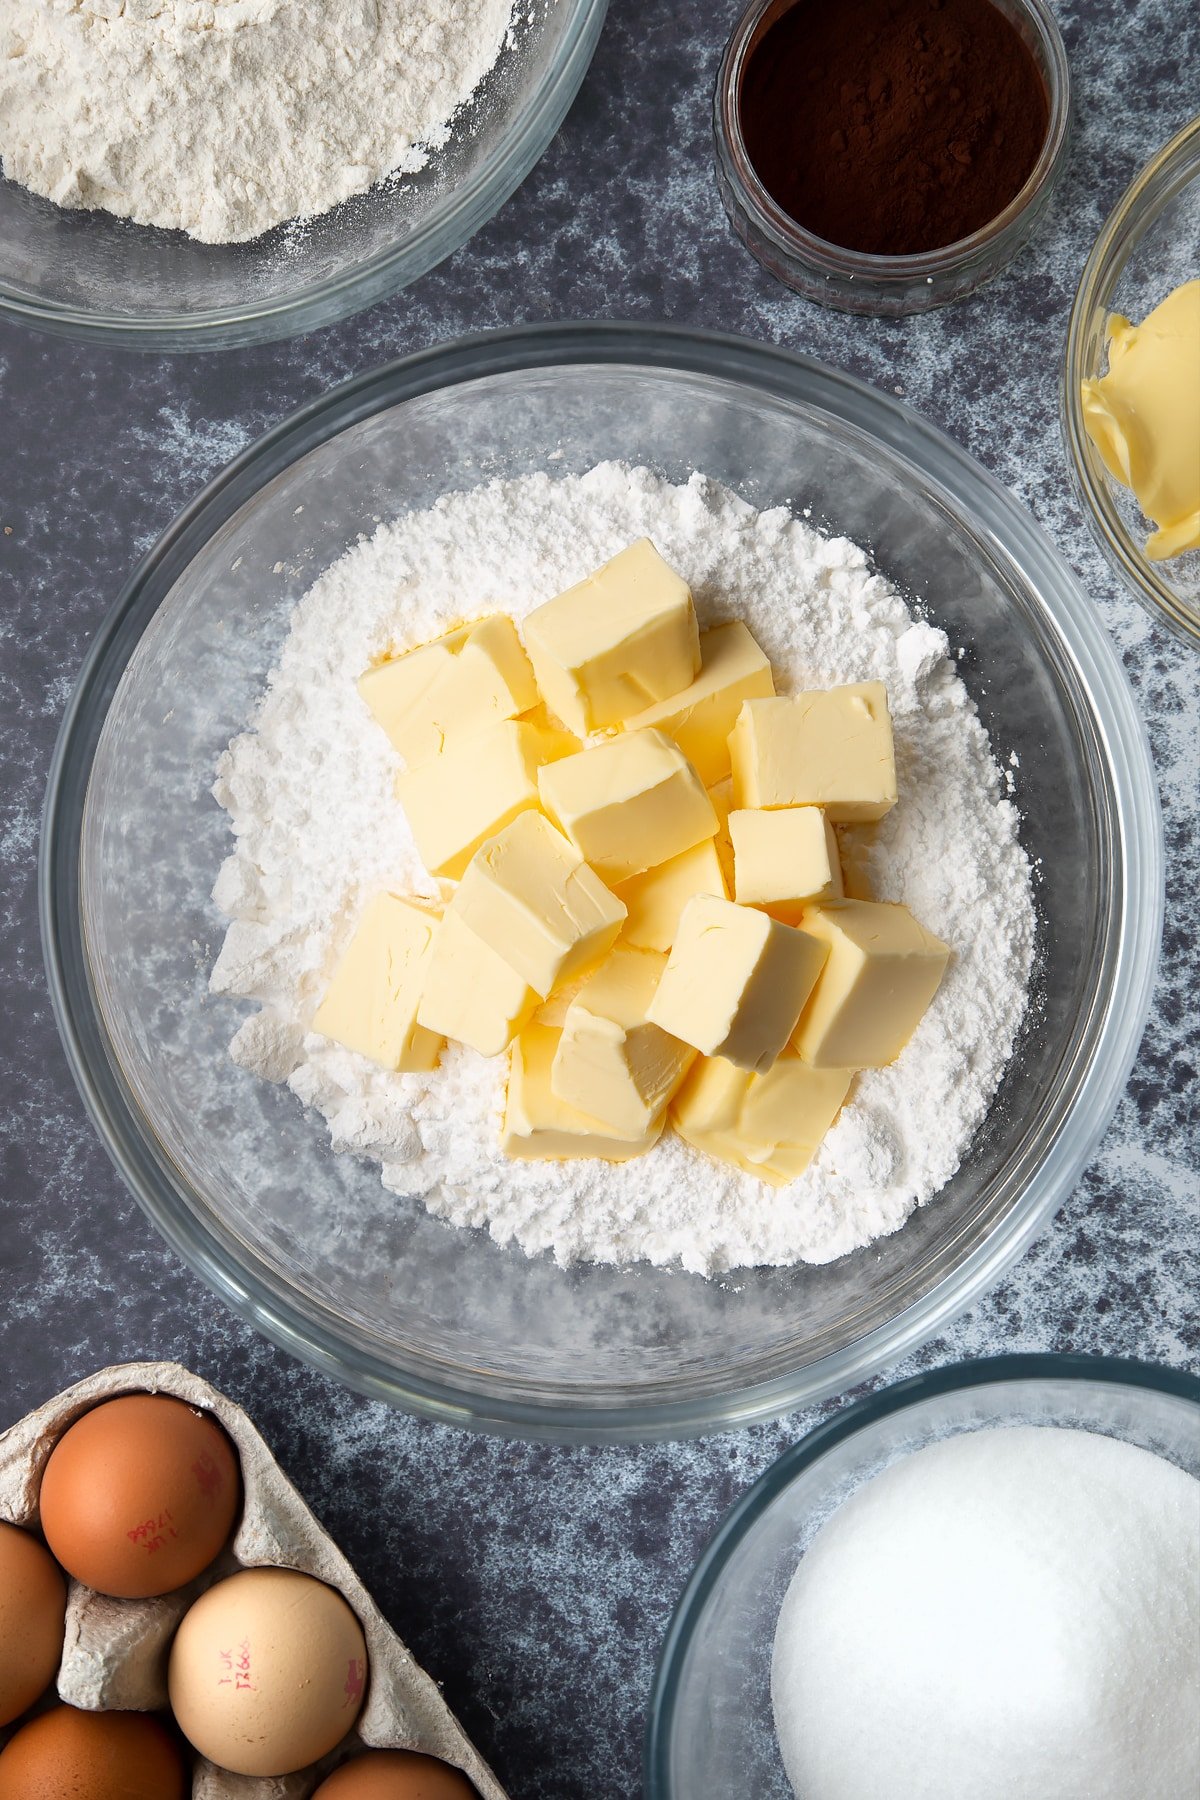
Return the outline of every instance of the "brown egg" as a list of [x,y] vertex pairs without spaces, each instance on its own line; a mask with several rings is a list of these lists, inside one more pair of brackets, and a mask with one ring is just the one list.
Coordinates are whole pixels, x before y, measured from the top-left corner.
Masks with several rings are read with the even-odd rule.
[[45,1467],[40,1497],[41,1523],[52,1552],[74,1578],[101,1592],[126,1599],[162,1595],[191,1581],[213,1561],[230,1536],[241,1502],[241,1478],[236,1453],[222,1429],[210,1417],[167,1395],[133,1394],[104,1403],[83,1416],[60,1438]]
[[377,1750],[367,1752],[344,1764],[318,1787],[311,1800],[478,1800],[476,1789],[461,1772],[436,1758],[405,1750]]
[[66,1581],[45,1547],[32,1534],[0,1521],[0,1726],[8,1724],[33,1704],[55,1678],[63,1648]]
[[424,1757],[415,1750],[367,1750],[362,1756],[345,1763],[319,1786],[312,1800],[480,1800],[465,1774],[435,1757]]
[[334,1749],[352,1727],[362,1706],[367,1674],[366,1646],[358,1620],[343,1597],[324,1583],[292,1569],[248,1568],[208,1589],[185,1614],[171,1648],[168,1692],[177,1723],[193,1746],[218,1765],[241,1775],[279,1776],[301,1769]]
[[145,1714],[123,1712],[85,1712],[63,1705],[23,1726],[0,1754],[0,1800],[185,1800],[191,1781],[182,1753],[167,1729],[159,1721]]

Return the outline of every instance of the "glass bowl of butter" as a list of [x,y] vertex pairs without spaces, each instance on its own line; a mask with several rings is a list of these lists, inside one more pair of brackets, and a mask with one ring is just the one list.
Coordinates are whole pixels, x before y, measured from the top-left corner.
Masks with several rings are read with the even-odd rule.
[[[248,449],[184,513],[134,574],[97,637],[59,735],[42,836],[43,935],[58,1022],[79,1087],[110,1153],[153,1223],[223,1300],[288,1349],[353,1387],[451,1424],[542,1438],[615,1442],[700,1433],[782,1413],[869,1378],[959,1314],[1004,1273],[1075,1188],[1124,1087],[1147,1009],[1163,916],[1161,829],[1150,753],[1120,661],[1075,578],[1020,504],[959,448],[897,401],[811,359],[740,339],[658,325],[536,325],[469,339],[373,370],[305,409]],[[896,1233],[830,1263],[745,1267],[719,1280],[650,1262],[560,1264],[445,1220],[382,1187],[377,1168],[339,1150],[292,1093],[237,1066],[228,1051],[237,1008],[208,989],[226,923],[210,895],[228,848],[228,825],[210,790],[219,756],[254,708],[299,598],[378,519],[398,520],[492,477],[578,475],[617,457],[679,482],[699,468],[757,507],[809,508],[824,530],[846,532],[946,632],[1021,814],[1021,839],[1037,868],[1035,986],[1027,1023],[990,1110],[956,1175]]]
[[1069,462],[1088,521],[1104,554],[1144,606],[1186,640],[1200,645],[1200,116],[1178,133],[1145,167],[1118,203],[1101,232],[1085,267],[1070,318],[1063,375],[1063,427]]

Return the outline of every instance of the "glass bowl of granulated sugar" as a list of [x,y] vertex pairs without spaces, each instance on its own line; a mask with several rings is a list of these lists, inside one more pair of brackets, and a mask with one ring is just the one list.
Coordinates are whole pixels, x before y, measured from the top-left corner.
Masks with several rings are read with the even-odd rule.
[[[602,1441],[698,1432],[772,1415],[864,1379],[956,1317],[1008,1268],[1074,1189],[1124,1086],[1146,1014],[1162,920],[1162,834],[1149,751],[1117,656],[1067,568],[1018,503],[960,449],[895,401],[805,358],[740,340],[663,328],[592,325],[492,333],[368,373],[282,426],[232,464],[148,556],[99,635],[61,731],[42,842],[45,943],[62,1036],[96,1125],[149,1217],[219,1294],[280,1342],[356,1387],[447,1421],[526,1435]],[[804,1176],[776,1189],[669,1136],[635,1162],[510,1162],[499,1149],[506,1062],[451,1045],[427,1076],[391,1076],[308,1030],[343,924],[380,888],[424,892],[394,797],[394,756],[356,694],[380,632],[400,646],[436,636],[450,614],[524,613],[647,532],[691,584],[702,621],[741,616],[764,646],[783,690],[885,679],[895,722],[901,800],[880,828],[853,828],[842,846],[877,897],[903,900],[955,953],[926,1023],[894,1066],[865,1073]]]
[[452,254],[499,209],[546,150],[584,78],[602,26],[607,0],[356,0],[347,5],[284,4],[282,0],[165,0],[153,6],[46,7],[41,0],[11,0],[0,20],[0,313],[60,334],[160,350],[220,348],[286,337],[334,322],[394,293]]
[[664,1639],[647,1718],[645,1800],[692,1800],[696,1794],[749,1794],[756,1800],[853,1800],[890,1793],[927,1800],[1005,1800],[1035,1794],[1067,1800],[1179,1800],[1200,1783],[1200,1380],[1167,1367],[1083,1355],[1004,1356],[933,1369],[840,1410],[787,1450],[726,1514],[693,1570]]

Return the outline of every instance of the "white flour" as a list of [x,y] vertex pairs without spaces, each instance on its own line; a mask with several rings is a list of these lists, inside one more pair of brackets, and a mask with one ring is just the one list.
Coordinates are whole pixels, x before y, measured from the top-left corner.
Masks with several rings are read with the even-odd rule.
[[207,243],[247,240],[286,220],[317,215],[391,174],[418,170],[449,133],[449,121],[497,59],[511,19],[511,0],[222,0],[4,0],[0,7],[0,155],[5,175],[63,206],[102,209],[144,224],[180,229]]
[[[232,1041],[234,1060],[270,1080],[284,1080],[328,1121],[334,1145],[380,1161],[385,1184],[457,1224],[486,1226],[496,1239],[569,1260],[673,1262],[708,1275],[744,1265],[830,1260],[896,1228],[953,1175],[996,1090],[1026,1005],[1034,927],[1029,868],[985,733],[948,657],[945,635],[918,621],[850,541],[825,539],[781,509],[760,514],[703,475],[675,488],[644,471],[606,463],[580,479],[537,476],[463,493],[379,530],[324,573],[295,611],[290,634],[252,725],[222,756],[214,794],[230,814],[238,848],[222,868],[213,897],[233,921],[212,975],[213,989],[263,1003]],[[497,1145],[506,1063],[451,1045],[434,1075],[391,1075],[305,1030],[362,906],[382,886],[433,896],[392,788],[399,761],[357,694],[355,680],[375,656],[428,639],[464,617],[502,609],[520,617],[645,533],[691,583],[702,625],[740,616],[770,656],[780,692],[870,678],[886,681],[895,725],[900,802],[878,826],[842,828],[843,860],[877,898],[902,901],[956,952],[934,1003],[896,1065],[858,1077],[849,1103],[803,1178],[780,1191],[708,1159],[673,1136],[629,1164],[507,1162]]]

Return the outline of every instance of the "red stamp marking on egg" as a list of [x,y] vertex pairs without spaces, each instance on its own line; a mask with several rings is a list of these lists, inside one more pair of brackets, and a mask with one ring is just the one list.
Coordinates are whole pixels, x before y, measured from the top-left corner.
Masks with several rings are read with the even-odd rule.
[[204,1496],[211,1500],[219,1496],[224,1484],[224,1475],[215,1460],[208,1452],[204,1452],[191,1466],[197,1485]]
[[344,1706],[360,1703],[363,1697],[365,1680],[365,1665],[361,1659],[351,1658],[348,1663],[348,1671],[345,1686],[346,1699]]
[[169,1539],[178,1539],[178,1533],[172,1522],[172,1515],[169,1509],[165,1509],[155,1517],[145,1520],[125,1534],[130,1542],[151,1554],[165,1547]]
[[222,1650],[218,1653],[222,1673],[218,1676],[217,1687],[230,1686],[236,1691],[257,1691],[252,1676],[251,1646],[248,1638],[242,1640],[234,1650]]

